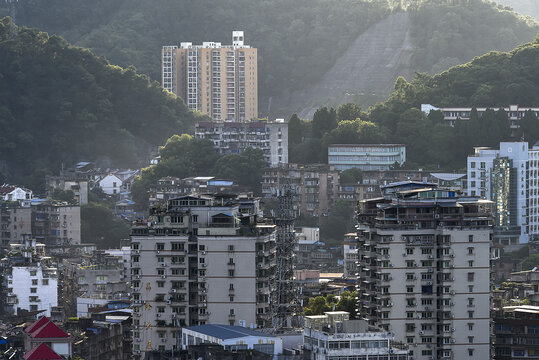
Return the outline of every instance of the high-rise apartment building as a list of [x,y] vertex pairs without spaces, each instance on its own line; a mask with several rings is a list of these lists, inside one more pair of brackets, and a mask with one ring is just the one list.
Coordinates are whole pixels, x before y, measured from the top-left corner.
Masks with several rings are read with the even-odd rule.
[[223,45],[218,42],[205,42],[201,45],[194,45],[190,42],[183,42],[179,46],[164,46],[162,50],[162,86],[167,90],[183,98],[189,109],[201,111],[216,121],[237,121],[242,123],[258,117],[257,55],[257,49],[244,44],[244,31],[232,31],[232,45]]
[[359,307],[360,317],[395,334],[396,340],[409,344],[414,359],[490,359],[490,240],[492,232],[491,202],[477,197],[457,197],[453,191],[438,188],[433,184],[406,182],[383,186],[384,197],[361,201],[358,215],[358,253],[359,257],[358,276]]
[[[475,148],[475,153],[467,158],[468,186],[468,196],[480,196],[491,200],[495,203],[494,212],[494,242],[506,245],[511,245],[527,243],[531,234],[539,233],[536,225],[539,220],[537,211],[538,209],[537,198],[539,162],[535,159],[539,159],[539,149],[528,149],[528,143],[522,142],[501,142],[499,149],[483,148]],[[534,222],[534,226],[528,227],[528,217]],[[528,184],[534,187],[528,193]],[[532,200],[529,204],[529,195]]]
[[134,356],[144,358],[145,352],[156,350],[163,351],[179,350],[180,340],[180,327],[191,325],[226,324],[253,327],[270,325],[269,310],[270,279],[275,271],[276,232],[275,225],[259,222],[261,215],[259,200],[235,195],[209,196],[184,196],[169,200],[166,206],[158,206],[152,209],[148,221],[141,222],[132,228],[132,278],[134,330],[133,335]]

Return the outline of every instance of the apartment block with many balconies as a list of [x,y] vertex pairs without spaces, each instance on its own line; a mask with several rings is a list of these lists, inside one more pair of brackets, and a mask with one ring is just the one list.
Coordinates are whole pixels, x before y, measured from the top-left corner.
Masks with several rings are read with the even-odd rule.
[[490,249],[492,230],[491,201],[473,197],[457,197],[455,192],[437,188],[435,184],[425,184],[418,182],[403,182],[382,187],[384,197],[361,202],[358,213],[358,254],[359,258],[358,275],[359,309],[361,317],[397,335],[395,340],[410,344],[413,359],[490,359]]
[[269,311],[270,280],[275,270],[275,225],[262,223],[259,200],[235,195],[211,196],[191,195],[169,200],[166,206],[151,208],[149,220],[136,222],[132,229],[132,265],[133,316],[134,322],[133,343],[135,356],[142,358],[145,352],[156,350],[163,351],[179,350],[181,327],[190,325],[225,324],[256,327],[270,324]]
[[232,121],[245,122],[258,117],[257,57],[257,49],[244,44],[244,31],[232,31],[232,45],[223,45],[219,42],[205,42],[201,45],[194,45],[190,42],[183,42],[178,46],[163,46],[162,51],[162,86],[167,90],[183,98],[189,109],[201,111],[216,121]]

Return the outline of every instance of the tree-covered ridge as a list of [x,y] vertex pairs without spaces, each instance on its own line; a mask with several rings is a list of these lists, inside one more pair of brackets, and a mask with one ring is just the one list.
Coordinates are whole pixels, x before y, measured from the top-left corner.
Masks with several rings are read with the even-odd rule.
[[[364,31],[394,11],[412,11],[414,21],[411,34],[415,55],[410,62],[412,70],[435,72],[469,60],[474,56],[493,50],[508,50],[533,38],[537,32],[537,25],[531,24],[513,12],[498,9],[493,3],[483,0],[258,0],[185,1],[163,0],[156,2],[141,0],[97,0],[90,2],[82,0],[19,0],[18,5],[18,23],[37,27],[63,36],[75,44],[89,48],[96,53],[105,56],[113,63],[125,66],[132,64],[155,80],[160,80],[160,50],[163,45],[173,45],[183,41],[191,41],[198,44],[204,41],[218,41],[229,44],[231,30],[246,30],[246,43],[259,48],[259,78],[260,100],[263,104],[270,97],[305,89],[320,80],[336,61]],[[4,2],[0,2],[0,13],[7,10]]]
[[539,106],[539,37],[533,42],[519,47],[509,52],[492,52],[437,75],[419,74],[409,83],[403,77],[397,80],[393,94],[387,101],[378,104],[365,113],[355,104],[343,104],[336,110],[324,108],[318,109],[312,121],[304,121],[293,115],[289,122],[289,142],[291,162],[307,163],[327,161],[327,145],[338,143],[358,144],[363,143],[401,143],[407,145],[407,166],[414,168],[457,169],[464,167],[466,156],[472,153],[474,146],[497,146],[500,141],[523,138],[532,143],[539,141],[539,121],[531,111],[522,119],[520,131],[511,131],[506,112],[489,110],[480,117],[473,111],[470,121],[459,120],[453,128],[443,120],[442,113],[434,111],[428,116],[420,110],[421,104],[430,104],[441,107],[490,107],[495,108],[515,104],[525,107]]
[[408,9],[412,16],[411,38],[415,48],[413,53],[412,64],[414,70],[435,74],[443,71],[452,66],[468,62],[474,57],[494,50],[507,51],[533,39],[539,31],[538,25],[530,18],[523,16],[517,16],[511,8],[501,6],[489,1],[479,0],[424,0],[412,2]]
[[110,159],[114,165],[132,166],[148,156],[148,147],[160,145],[172,134],[190,129],[195,121],[195,115],[187,109],[183,101],[162,90],[158,83],[150,81],[146,76],[137,74],[132,68],[123,69],[109,64],[105,59],[96,57],[90,51],[72,46],[58,36],[50,36],[43,32],[22,27],[13,29],[9,18],[4,18],[0,23],[0,159],[6,161],[12,172],[10,181],[19,181],[30,186],[37,186],[29,179],[22,179],[34,174],[41,177],[44,171],[56,172],[62,163],[71,164],[82,159],[91,161],[103,157]]

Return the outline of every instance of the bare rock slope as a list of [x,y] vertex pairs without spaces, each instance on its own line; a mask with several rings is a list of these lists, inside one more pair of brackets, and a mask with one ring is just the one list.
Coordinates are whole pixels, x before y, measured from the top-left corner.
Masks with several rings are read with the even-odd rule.
[[385,98],[391,93],[395,81],[398,76],[402,75],[408,78],[410,74],[410,60],[413,50],[410,39],[410,16],[406,13],[395,13],[374,25],[356,39],[355,41],[318,83],[306,90],[277,98],[272,99],[273,105],[269,108],[287,109],[291,112],[297,112],[301,118],[311,118],[317,108],[326,104],[333,105],[351,101],[357,101],[361,103],[361,98],[366,99],[372,98],[376,100]]

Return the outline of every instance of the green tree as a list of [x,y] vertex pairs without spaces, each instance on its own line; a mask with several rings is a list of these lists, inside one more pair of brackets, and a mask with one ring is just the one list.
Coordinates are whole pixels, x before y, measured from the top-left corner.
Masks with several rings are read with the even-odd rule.
[[322,107],[324,108],[317,109],[313,116],[312,125],[313,136],[316,138],[322,138],[323,135],[337,127],[337,115],[335,109],[333,108],[328,109],[327,107]]
[[318,297],[311,298],[309,299],[308,306],[304,308],[304,311],[305,315],[309,316],[316,315],[323,315],[324,313],[333,310],[328,305],[326,301],[326,298],[322,296],[316,296]]
[[105,248],[116,247],[120,245],[120,240],[129,238],[129,224],[128,224],[114,216],[110,209],[103,205],[94,203],[89,203],[81,206],[81,239],[83,243],[94,243],[100,248]]
[[339,122],[345,120],[355,120],[361,117],[362,112],[360,106],[354,103],[348,103],[346,104],[340,105],[337,110],[337,118]]
[[300,144],[303,140],[305,136],[306,128],[306,124],[296,115],[298,114],[293,114],[290,119],[288,123],[288,139],[290,147]]
[[75,199],[75,195],[73,191],[72,190],[68,190],[54,189],[52,193],[52,199],[55,200],[66,202],[69,204],[77,204],[77,200]]
[[345,311],[350,313],[350,319],[356,319],[357,305],[357,292],[353,291],[354,292],[344,291],[341,295],[339,300],[336,306],[336,310],[341,311]]
[[213,172],[216,176],[227,179],[231,179],[241,185],[247,186],[256,193],[260,193],[260,185],[264,169],[266,166],[266,161],[262,150],[260,149],[247,148],[243,153],[223,156],[216,163]]
[[531,255],[530,255],[521,262],[521,267],[522,271],[534,269],[532,268],[537,267],[539,266],[539,254],[533,254]]
[[362,170],[358,168],[352,168],[340,172],[339,177],[339,183],[342,184],[357,184],[362,182],[363,174]]

